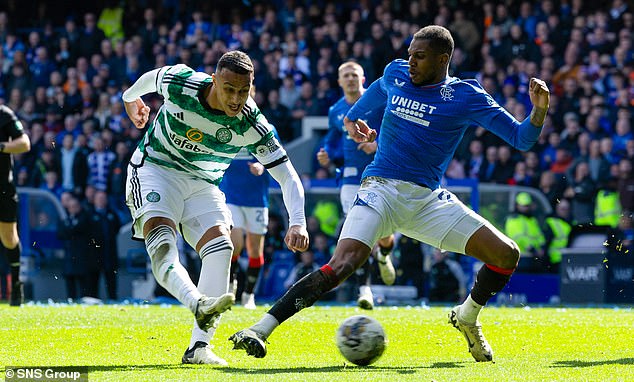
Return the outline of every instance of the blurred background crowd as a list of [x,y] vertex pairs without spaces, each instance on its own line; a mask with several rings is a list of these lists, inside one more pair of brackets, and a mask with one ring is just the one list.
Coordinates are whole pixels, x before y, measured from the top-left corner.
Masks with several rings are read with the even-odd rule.
[[[285,144],[299,137],[303,117],[327,115],[328,109],[342,94],[337,84],[337,66],[346,60],[357,60],[365,70],[367,86],[382,74],[385,64],[396,58],[407,58],[407,48],[414,32],[428,24],[442,25],[452,31],[456,44],[449,75],[477,79],[495,99],[521,121],[531,112],[527,85],[532,76],[547,81],[551,90],[551,107],[539,141],[529,152],[519,152],[479,126],[466,134],[445,176],[449,179],[475,179],[481,182],[526,186],[541,190],[558,216],[572,225],[589,224],[606,225],[624,232],[632,246],[631,214],[634,209],[634,137],[632,129],[634,105],[634,10],[629,2],[618,0],[599,2],[579,0],[507,1],[386,1],[366,0],[338,2],[317,0],[221,1],[136,0],[132,1],[64,1],[64,6],[49,1],[3,0],[0,13],[0,101],[15,110],[32,142],[32,151],[15,157],[15,178],[18,186],[46,189],[60,198],[65,209],[111,211],[121,225],[131,220],[124,201],[127,160],[145,130],[135,129],[126,117],[120,94],[144,72],[160,66],[181,63],[211,74],[220,55],[235,48],[248,53],[255,65],[256,101]],[[328,260],[335,233],[323,228],[329,212],[323,208],[311,220],[316,262]],[[543,255],[551,243],[546,225],[539,221],[536,241],[525,243],[523,249]],[[281,229],[273,228],[266,241],[271,251],[281,249]],[[320,168],[317,163],[308,178],[335,178],[335,168]],[[518,197],[516,214],[530,218],[530,199]],[[507,228],[523,238],[529,229],[508,223]],[[153,94],[146,100],[155,113],[161,100]]]

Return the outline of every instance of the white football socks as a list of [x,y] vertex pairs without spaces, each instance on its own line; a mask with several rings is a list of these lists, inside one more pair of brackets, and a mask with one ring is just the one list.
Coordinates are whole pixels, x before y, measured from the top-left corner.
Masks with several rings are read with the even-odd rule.
[[268,338],[273,331],[279,326],[279,323],[275,317],[268,313],[266,313],[257,323],[250,327],[250,329],[264,336],[264,339]]
[[[218,297],[228,292],[229,288],[229,277],[230,261],[233,249],[231,241],[226,236],[221,236],[211,240],[202,247],[199,254],[202,260],[202,263],[198,285],[198,290],[203,294],[210,297]],[[207,343],[212,339],[216,329],[211,327],[207,332],[199,328],[195,319],[194,321],[189,349],[191,349],[198,340]]]
[[469,324],[474,324],[477,322],[478,316],[483,307],[483,305],[478,304],[472,299],[470,293],[464,302],[460,305],[459,314],[459,319]]
[[189,276],[186,270],[179,261],[175,232],[170,226],[162,225],[151,230],[145,238],[146,247],[151,260],[153,273],[158,283],[168,291],[195,314],[198,301],[202,295],[196,288]]

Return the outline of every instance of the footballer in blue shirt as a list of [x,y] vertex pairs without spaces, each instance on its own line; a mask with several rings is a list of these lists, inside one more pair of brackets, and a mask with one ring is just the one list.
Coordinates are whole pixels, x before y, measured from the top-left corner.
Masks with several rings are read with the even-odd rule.
[[[357,100],[361,97],[365,90],[363,86],[365,79],[363,68],[357,63],[350,60],[340,65],[338,69],[338,83],[344,94],[334,105],[329,108],[328,117],[329,128],[324,145],[317,154],[318,161],[322,167],[327,167],[333,162],[341,167],[342,173],[340,196],[341,205],[345,216],[352,206],[361,183],[361,177],[365,169],[372,161],[377,148],[377,141],[357,143],[348,134],[343,122],[347,113]],[[390,253],[394,245],[394,236],[392,234],[378,240],[378,251],[374,252],[382,280],[387,285],[392,285],[396,277],[396,273],[390,257]],[[358,306],[364,309],[372,309],[374,305],[373,296],[370,286],[371,280],[371,268],[370,263],[366,262],[359,281],[359,289]],[[364,118],[369,126],[380,127],[383,110],[374,109],[369,111]],[[336,155],[339,151],[343,155]]]
[[260,358],[266,355],[265,342],[278,325],[302,309],[311,305],[324,293],[332,289],[348,277],[367,260],[376,239],[396,231],[444,250],[462,253],[476,258],[484,263],[478,272],[474,286],[465,301],[450,311],[449,322],[462,333],[467,341],[470,353],[476,361],[493,361],[493,351],[484,336],[478,318],[480,311],[490,298],[503,289],[517,265],[520,255],[518,245],[438,184],[467,128],[474,125],[485,127],[519,150],[529,150],[538,139],[549,106],[550,94],[544,80],[530,78],[529,94],[533,107],[529,117],[520,122],[498,104],[476,81],[462,80],[448,75],[448,67],[453,53],[454,41],[449,31],[444,27],[433,25],[423,28],[414,34],[408,50],[409,61],[397,59],[386,66],[383,76],[374,82],[348,113],[344,122],[350,136],[357,142],[372,142],[377,134],[362,119],[367,111],[375,108],[384,109],[380,140],[374,160],[365,170],[361,187],[345,222],[334,254],[328,264],[308,275],[290,288],[256,324],[231,336],[235,348],[246,350],[247,354]]

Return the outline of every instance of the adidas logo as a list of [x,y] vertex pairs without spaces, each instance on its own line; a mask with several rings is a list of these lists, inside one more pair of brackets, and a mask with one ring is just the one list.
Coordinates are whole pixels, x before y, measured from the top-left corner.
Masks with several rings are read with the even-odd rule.
[[174,115],[177,119],[184,120],[184,113],[182,112],[177,112],[175,113],[174,114]]

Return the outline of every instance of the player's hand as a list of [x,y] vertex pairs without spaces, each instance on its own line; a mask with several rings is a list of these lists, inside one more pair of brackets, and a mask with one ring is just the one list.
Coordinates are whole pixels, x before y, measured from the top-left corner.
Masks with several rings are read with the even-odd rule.
[[305,227],[297,225],[293,225],[288,229],[284,240],[287,246],[290,250],[294,252],[298,251],[302,252],[307,250],[309,246],[309,239],[307,231]]
[[533,77],[530,79],[529,86],[529,93],[530,99],[532,103],[535,107],[548,109],[549,105],[550,97],[550,93],[548,87],[544,81]]
[[352,121],[346,117],[344,117],[344,125],[349,135],[354,141],[358,143],[367,142],[373,142],[376,138],[377,135],[376,130],[372,129],[362,120]]
[[327,167],[330,163],[329,155],[328,154],[325,150],[324,148],[320,148],[319,152],[317,154],[317,159],[319,163],[322,167]]
[[364,152],[369,155],[373,154],[377,151],[378,143],[375,141],[371,142],[368,142],[360,143],[357,147],[358,150],[362,150]]
[[140,129],[144,128],[147,123],[149,119],[150,108],[138,97],[134,102],[124,102],[125,109],[130,119],[137,128]]
[[248,162],[249,169],[252,174],[256,176],[261,176],[264,172],[264,167],[261,163],[257,162]]

